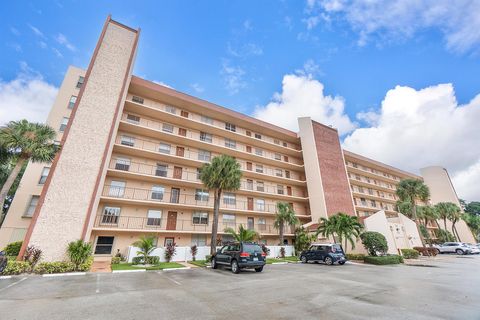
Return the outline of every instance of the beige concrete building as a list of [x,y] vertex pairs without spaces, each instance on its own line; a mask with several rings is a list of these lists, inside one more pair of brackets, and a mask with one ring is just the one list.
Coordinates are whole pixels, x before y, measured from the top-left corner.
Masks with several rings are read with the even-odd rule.
[[[131,75],[140,32],[107,18],[87,71],[69,68],[46,123],[59,130],[58,137],[63,148],[51,165],[29,163],[19,189],[0,232],[0,248],[10,242],[24,239],[24,247],[30,243],[43,249],[45,260],[62,260],[68,242],[79,239],[94,243],[96,259],[108,259],[118,251],[125,254],[128,247],[142,235],[153,234],[159,247],[174,241],[178,246],[208,245],[213,213],[213,194],[204,188],[199,178],[199,168],[214,157],[223,154],[235,157],[240,164],[243,176],[240,190],[222,194],[219,222],[220,241],[231,240],[223,231],[227,227],[238,228],[240,224],[261,234],[263,242],[270,245],[278,244],[278,230],[273,227],[277,202],[290,203],[303,226],[313,226],[322,217],[327,217],[340,211],[363,218],[378,214],[379,219],[365,224],[388,233],[403,227],[406,234],[391,236],[396,248],[409,247],[415,243],[410,235],[412,222],[395,211],[395,184],[402,179],[420,177],[343,150],[336,130],[306,118],[299,118],[299,133],[293,132]],[[286,225],[285,234],[288,245],[294,241],[294,229]]]

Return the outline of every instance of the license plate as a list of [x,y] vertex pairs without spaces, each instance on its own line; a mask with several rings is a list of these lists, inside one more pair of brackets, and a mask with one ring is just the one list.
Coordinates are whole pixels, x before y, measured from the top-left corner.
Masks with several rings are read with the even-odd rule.
[[258,259],[259,258],[255,257],[254,256],[253,261],[258,261]]

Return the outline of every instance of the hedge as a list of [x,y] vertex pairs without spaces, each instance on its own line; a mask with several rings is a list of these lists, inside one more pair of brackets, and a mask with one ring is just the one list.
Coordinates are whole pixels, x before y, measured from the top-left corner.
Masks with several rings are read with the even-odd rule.
[[42,262],[37,265],[34,270],[35,273],[39,274],[43,274],[62,273],[71,272],[75,271],[75,266],[72,262],[58,261],[56,262]]
[[21,241],[16,241],[18,242],[13,242],[8,244],[3,250],[6,256],[12,256],[17,257],[19,253],[23,242]]
[[424,256],[436,256],[438,253],[438,249],[430,247],[414,247],[413,249],[417,251]]
[[397,255],[388,255],[384,256],[367,256],[364,258],[364,262],[366,263],[378,265],[383,265],[398,264],[403,263],[403,259],[401,256]]
[[29,263],[24,261],[8,260],[7,265],[2,274],[3,275],[16,275],[28,272],[30,269],[30,265]]
[[364,254],[357,254],[349,253],[345,255],[348,260],[359,260],[363,261],[366,255]]
[[111,264],[120,264],[121,260],[121,257],[112,257],[111,262]]
[[419,255],[419,251],[418,251],[414,249],[401,249],[402,254],[404,259],[417,259]]
[[[160,260],[160,257],[156,256],[148,256],[147,259],[146,264],[159,264]],[[134,257],[132,260],[132,264],[134,265],[143,264],[143,260],[144,260],[142,256],[138,256],[140,257]]]

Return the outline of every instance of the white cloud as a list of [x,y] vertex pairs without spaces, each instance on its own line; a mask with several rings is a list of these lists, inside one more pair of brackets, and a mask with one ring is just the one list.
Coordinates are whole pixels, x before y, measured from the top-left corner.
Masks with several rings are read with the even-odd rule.
[[57,57],[59,58],[63,58],[63,54],[57,49],[53,47],[52,46],[52,50]]
[[310,76],[303,74],[291,74],[283,76],[282,88],[282,92],[274,94],[273,100],[265,106],[257,107],[254,112],[254,116],[260,119],[294,131],[298,131],[297,117],[308,116],[317,121],[327,125],[331,125],[339,130],[342,135],[353,130],[356,126],[344,112],[345,103],[343,97],[324,95],[324,85]]
[[169,85],[164,82],[155,80],[151,81],[157,84],[164,86],[168,88],[173,89],[173,87]]
[[10,43],[6,45],[8,46],[17,52],[21,52],[23,51],[21,45],[17,43]]
[[200,84],[196,83],[192,83],[194,84],[191,84],[192,89],[196,92],[199,93],[201,93],[205,91],[204,86],[203,88]]
[[47,44],[43,41],[39,41],[39,43],[38,43],[41,48],[43,49],[47,48]]
[[40,30],[34,26],[30,24],[28,24],[29,28],[32,30],[35,35],[41,38],[45,39],[45,35]]
[[76,47],[72,44],[69,41],[66,37],[66,36],[61,33],[59,33],[55,38],[56,41],[60,44],[64,46],[69,50],[73,52],[74,51],[76,51]]
[[249,43],[242,45],[238,48],[234,48],[229,42],[227,45],[227,50],[228,54],[237,58],[245,58],[251,56],[259,56],[263,54],[263,49],[258,45],[254,43]]
[[478,183],[480,176],[480,127],[478,123],[480,116],[480,95],[478,95],[467,104],[461,106],[457,102],[452,84],[440,84],[419,90],[407,87],[398,86],[387,92],[380,109],[376,114],[372,111],[357,115],[358,118],[363,117],[370,120],[371,126],[366,128],[358,128],[345,138],[343,144],[346,149],[406,170],[418,173],[419,168],[434,165],[441,165],[449,171],[459,196],[469,200],[480,199],[480,187]]
[[243,26],[246,31],[250,31],[254,29],[253,28],[252,24],[250,20],[245,20],[243,24]]
[[300,75],[312,78],[319,75],[323,75],[323,73],[320,68],[315,62],[313,59],[308,59],[304,64],[302,69],[298,69],[294,71]]
[[21,35],[20,34],[19,30],[14,27],[10,27],[10,30],[13,35],[17,36]]
[[224,60],[222,64],[222,68],[220,72],[222,74],[225,85],[225,87],[230,94],[236,94],[242,89],[246,87],[246,83],[244,79],[245,72],[242,68],[238,66],[231,66],[228,60]]
[[25,119],[35,122],[44,122],[53,103],[57,94],[58,88],[46,82],[41,75],[29,68],[26,63],[21,63],[21,70],[15,79],[8,81],[0,80],[0,126],[10,121]]
[[347,21],[353,30],[359,34],[358,45],[366,45],[370,40],[383,41],[401,40],[409,38],[420,32],[433,28],[439,30],[443,35],[448,49],[459,52],[466,52],[472,50],[477,50],[480,43],[480,13],[480,1],[474,0],[426,0],[422,1],[414,0],[400,0],[396,1],[384,0],[377,1],[365,0],[310,0],[307,5],[307,21],[307,28],[314,26],[314,18],[337,18]]

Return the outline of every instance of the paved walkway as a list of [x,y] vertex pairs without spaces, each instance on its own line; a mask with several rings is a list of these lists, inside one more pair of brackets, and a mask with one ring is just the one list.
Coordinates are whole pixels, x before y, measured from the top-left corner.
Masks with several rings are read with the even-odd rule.
[[111,272],[111,266],[109,261],[94,261],[93,263],[90,271],[93,272]]

